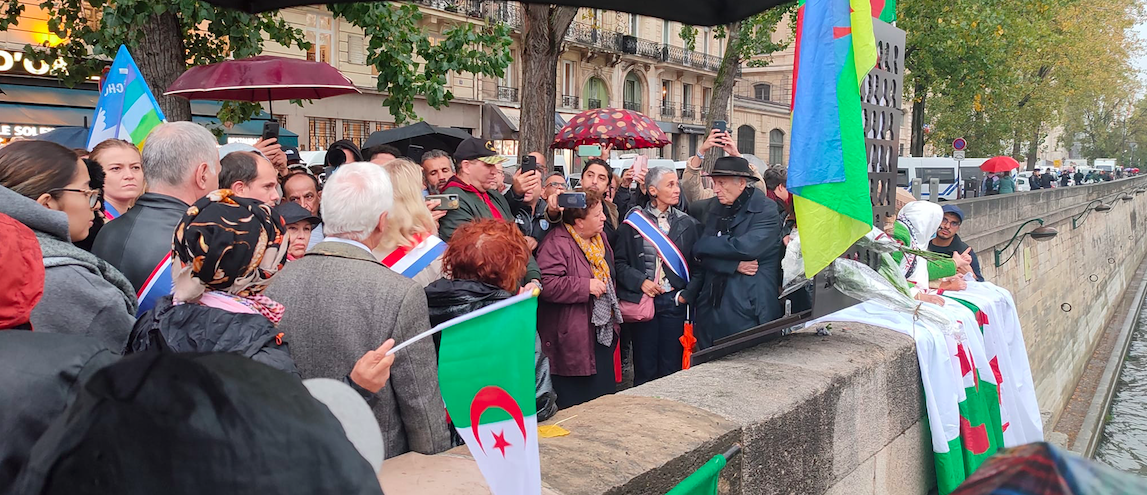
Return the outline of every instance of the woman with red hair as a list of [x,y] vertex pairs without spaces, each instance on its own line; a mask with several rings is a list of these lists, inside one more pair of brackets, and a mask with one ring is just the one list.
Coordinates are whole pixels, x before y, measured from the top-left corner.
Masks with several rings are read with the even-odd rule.
[[[425,288],[429,309],[430,323],[434,326],[508,298],[519,291],[519,283],[525,276],[530,253],[524,237],[515,224],[496,219],[480,219],[463,225],[455,231],[442,258],[442,267],[445,276]],[[552,416],[557,410],[556,396],[550,380],[548,360],[541,351],[540,341],[535,331],[535,376],[538,419],[542,421]]]

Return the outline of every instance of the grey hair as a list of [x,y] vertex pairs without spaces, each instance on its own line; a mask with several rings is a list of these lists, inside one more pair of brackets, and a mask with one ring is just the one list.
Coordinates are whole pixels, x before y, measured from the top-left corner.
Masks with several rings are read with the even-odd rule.
[[674,170],[664,166],[657,166],[655,167],[651,167],[646,174],[645,179],[645,185],[647,192],[649,187],[660,187],[660,183],[663,177],[670,174],[676,175]]
[[428,160],[438,158],[446,158],[450,159],[451,167],[452,170],[455,170],[455,164],[453,158],[446,152],[442,150],[438,149],[432,149],[432,150],[425,152],[422,156],[419,163],[420,166]]
[[191,122],[170,122],[159,125],[148,135],[142,151],[142,166],[145,180],[150,183],[178,187],[184,185],[189,179],[195,167],[203,163],[214,165],[216,170],[221,169],[217,149],[218,141],[206,128]]
[[391,212],[394,200],[392,184],[389,175],[384,168],[370,162],[359,162],[341,166],[325,183],[320,204],[324,235],[360,241],[367,239],[377,227],[380,215]]

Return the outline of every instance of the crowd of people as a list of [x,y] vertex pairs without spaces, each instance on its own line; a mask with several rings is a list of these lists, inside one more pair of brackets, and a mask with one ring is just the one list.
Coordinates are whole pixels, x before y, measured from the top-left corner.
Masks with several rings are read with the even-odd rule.
[[[1137,175],[1138,169],[1131,169],[1117,168],[1111,171],[1092,169],[1085,172],[1080,169],[1068,169],[1061,171],[1050,168],[1043,169],[1035,168],[1027,179],[1028,188],[1032,191],[1088,184],[1092,183],[1105,182]],[[1017,180],[1018,174],[1013,171],[993,172],[984,175],[979,184],[979,196],[1016,193],[1017,189]]]
[[[390,145],[363,150],[350,140],[333,142],[318,173],[301,162],[298,151],[272,141],[218,146],[210,132],[195,123],[175,122],[157,126],[142,147],[111,139],[86,152],[32,139],[0,148],[0,226],[5,244],[0,328],[34,330],[0,345],[0,353],[27,351],[37,364],[33,379],[12,368],[0,372],[10,401],[45,395],[55,402],[0,413],[0,431],[21,434],[0,452],[0,488],[28,472],[28,484],[44,474],[37,439],[59,428],[75,428],[72,410],[93,405],[75,399],[75,384],[103,376],[103,385],[87,387],[85,393],[130,394],[140,408],[155,406],[115,381],[171,386],[172,377],[138,376],[149,367],[230,379],[250,365],[202,361],[201,353],[220,353],[264,366],[310,387],[317,379],[344,400],[348,393],[373,413],[377,450],[350,439],[366,460],[408,452],[437,453],[459,444],[442,405],[436,370],[436,339],[421,340],[388,357],[387,350],[433,326],[528,290],[540,294],[535,344],[537,419],[618,390],[628,376],[635,386],[682,370],[686,325],[692,322],[697,351],[782,316],[781,263],[797,225],[783,167],[759,170],[738,153],[730,134],[713,129],[680,176],[670,168],[635,166],[619,173],[608,164],[610,148],[585,160],[575,192],[563,174],[548,167],[546,154],[534,151],[535,171],[508,170],[490,142],[471,137],[452,152],[429,150],[417,164]],[[930,248],[954,254],[950,272],[979,271],[978,261],[958,236],[962,211],[946,208]],[[188,386],[170,392],[173,403],[210,396],[217,392]],[[812,304],[806,293],[787,296],[794,312]],[[722,154],[706,174],[701,162],[709,154]],[[49,462],[76,463],[65,448]],[[572,206],[562,198],[577,192],[585,202]],[[128,435],[132,424],[107,423]],[[348,434],[362,429],[339,418]],[[313,392],[304,399],[326,402]],[[458,200],[443,206],[443,195]]]

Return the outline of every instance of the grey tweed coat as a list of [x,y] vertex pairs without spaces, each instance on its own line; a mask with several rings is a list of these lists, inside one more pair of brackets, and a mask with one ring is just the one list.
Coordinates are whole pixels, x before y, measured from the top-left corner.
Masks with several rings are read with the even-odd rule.
[[[290,341],[292,355],[303,378],[341,378],[348,374],[361,356],[391,338],[400,343],[429,328],[428,306],[422,286],[386,268],[369,252],[350,244],[335,242],[321,242],[300,259],[289,263],[275,276],[263,294],[284,305],[285,313],[279,327]],[[427,338],[400,351],[392,367],[389,383],[369,401],[383,433],[387,458],[413,450],[425,454],[434,454],[450,448],[450,439],[437,374],[436,353],[432,339]]]

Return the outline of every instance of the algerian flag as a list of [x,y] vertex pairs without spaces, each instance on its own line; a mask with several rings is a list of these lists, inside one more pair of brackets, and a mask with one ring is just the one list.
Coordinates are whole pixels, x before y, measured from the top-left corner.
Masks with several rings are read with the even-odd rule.
[[439,381],[448,414],[470,450],[494,495],[521,494],[538,494],[541,490],[535,394],[534,359],[535,330],[537,322],[537,299],[531,294],[522,294],[443,324],[439,354]]

